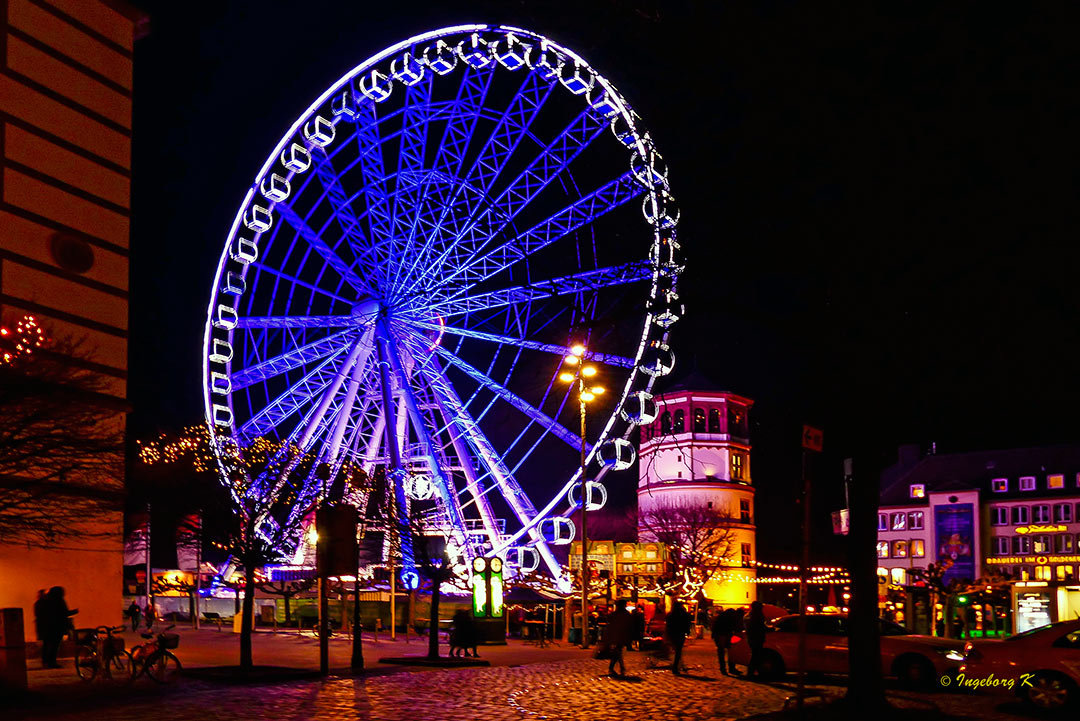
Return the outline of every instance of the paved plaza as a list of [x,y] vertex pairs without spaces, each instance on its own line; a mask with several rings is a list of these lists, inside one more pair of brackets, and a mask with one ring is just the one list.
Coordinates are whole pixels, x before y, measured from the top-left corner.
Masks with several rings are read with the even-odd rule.
[[[513,639],[506,647],[481,647],[481,655],[494,664],[487,668],[427,669],[389,667],[376,662],[380,656],[423,653],[422,642],[414,637],[411,643],[365,640],[366,676],[354,678],[346,674],[349,642],[343,638],[332,643],[331,665],[336,672],[327,679],[297,680],[274,684],[231,685],[196,679],[198,668],[236,663],[237,637],[227,633],[186,631],[178,652],[190,674],[175,686],[161,688],[144,679],[135,685],[77,682],[69,658],[64,670],[31,670],[31,685],[37,696],[31,704],[11,709],[2,718],[64,720],[92,718],[120,721],[151,719],[166,721],[219,719],[223,721],[332,719],[386,721],[427,718],[449,721],[632,719],[636,721],[681,721],[689,719],[739,719],[779,711],[792,692],[793,679],[783,684],[762,684],[719,674],[712,646],[707,640],[692,642],[687,649],[688,676],[675,677],[669,669],[651,667],[645,654],[627,653],[628,680],[607,678],[605,661],[594,660],[590,653],[564,645],[540,649]],[[1007,699],[939,692],[923,693],[889,691],[894,703],[917,713],[937,708],[959,719],[1024,719]],[[317,665],[317,640],[293,635],[257,634],[255,644],[255,663],[311,669]],[[813,685],[828,696],[843,694],[843,687]]]

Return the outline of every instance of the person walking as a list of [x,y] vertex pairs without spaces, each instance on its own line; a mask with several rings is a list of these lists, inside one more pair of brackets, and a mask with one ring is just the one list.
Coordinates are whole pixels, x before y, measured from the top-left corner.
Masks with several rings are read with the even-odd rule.
[[716,646],[720,672],[724,675],[741,675],[730,656],[731,637],[740,630],[740,610],[732,608],[722,610],[714,616],[711,628],[711,636]]
[[129,618],[132,628],[131,627],[132,632],[137,631],[139,623],[139,617],[142,615],[142,611],[136,602],[133,600],[125,612],[125,616]]
[[146,629],[147,631],[151,631],[154,624],[157,618],[156,608],[152,599],[151,599],[145,609],[144,614]]
[[[618,599],[616,603],[616,610],[609,616],[606,629],[605,640],[610,653],[609,668],[609,676],[624,677],[626,672],[623,656],[624,647],[630,642],[632,634],[633,617],[626,609],[627,602],[623,599]],[[619,671],[616,675],[615,668],[617,662],[619,667]]]
[[41,624],[42,642],[42,657],[44,668],[60,668],[57,658],[61,641],[71,626],[71,616],[77,614],[79,610],[69,610],[64,597],[64,588],[57,586],[50,589],[43,600]]
[[460,657],[463,651],[467,654],[466,644],[467,644],[468,627],[470,624],[469,612],[464,609],[459,609],[453,614],[450,635],[450,641],[448,655],[454,657]]
[[761,671],[762,651],[765,642],[766,628],[762,602],[754,600],[751,604],[746,626],[746,638],[751,651],[751,655],[747,671],[748,678],[759,676]]
[[665,631],[674,653],[672,667],[674,675],[681,675],[682,658],[683,648],[693,620],[689,613],[679,601],[673,600],[672,607],[665,620]]
[[43,589],[39,589],[33,608],[35,623],[35,630],[37,639],[41,642],[41,657],[44,666],[46,655],[45,656],[46,644],[44,643],[45,637],[46,617],[48,613],[48,604],[46,591]]

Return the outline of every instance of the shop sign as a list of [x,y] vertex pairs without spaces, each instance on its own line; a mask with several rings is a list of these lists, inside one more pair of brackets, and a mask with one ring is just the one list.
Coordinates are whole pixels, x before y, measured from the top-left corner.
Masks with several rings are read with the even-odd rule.
[[985,563],[993,565],[1012,564],[1020,564],[1024,563],[1029,564],[1044,565],[1052,563],[1075,563],[1080,562],[1080,554],[1071,554],[1069,555],[1037,555],[998,557],[985,558]]
[[1025,526],[1015,527],[1014,531],[1019,534],[1043,533],[1064,532],[1068,531],[1068,526],[1063,524],[1051,525],[1038,525],[1034,524]]

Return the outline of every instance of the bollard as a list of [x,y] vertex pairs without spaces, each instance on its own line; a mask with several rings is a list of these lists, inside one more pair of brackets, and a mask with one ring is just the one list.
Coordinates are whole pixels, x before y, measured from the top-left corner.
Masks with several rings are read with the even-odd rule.
[[0,694],[13,691],[25,691],[28,685],[25,641],[23,623],[23,613],[21,608],[2,608],[0,612]]

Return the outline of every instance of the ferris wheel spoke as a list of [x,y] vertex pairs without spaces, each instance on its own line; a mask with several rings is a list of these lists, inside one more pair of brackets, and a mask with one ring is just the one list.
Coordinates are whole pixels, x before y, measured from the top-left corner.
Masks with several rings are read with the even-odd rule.
[[361,227],[346,193],[325,149],[317,145],[311,146],[315,175],[322,186],[333,211],[332,217],[336,219],[342,231],[344,240],[352,251],[354,258],[365,247],[366,243],[360,229]]
[[361,279],[352,269],[349,264],[336,253],[288,204],[278,203],[275,208],[294,231],[314,249],[335,272],[359,293],[367,293],[365,285]]
[[440,213],[457,192],[455,184],[438,182],[443,178],[456,178],[470,141],[494,75],[495,66],[479,69],[469,65],[465,69],[454,103],[455,111],[449,116],[432,166],[427,174],[411,225],[406,244],[410,249],[419,243],[419,248],[413,255],[413,260],[403,278],[408,279],[415,270],[426,263],[433,239],[432,233],[437,226],[438,218],[430,218],[422,211],[426,208],[434,208]]
[[347,303],[352,302],[344,297],[320,287],[302,280],[295,276],[270,267],[260,262],[256,261],[251,263],[251,267],[257,268],[259,272],[266,272],[290,283],[296,286],[301,287],[336,301]]
[[237,327],[245,329],[274,328],[322,328],[349,327],[357,325],[357,318],[353,316],[251,316],[238,318]]
[[[353,406],[364,377],[364,372],[367,366],[367,358],[365,357],[355,363],[341,408],[338,412],[326,451],[326,460],[332,464],[336,462],[341,443],[352,414]],[[367,352],[370,353],[370,346]]]
[[441,270],[446,267],[458,267],[478,253],[492,238],[497,236],[526,206],[576,159],[581,152],[609,125],[607,121],[592,110],[587,108],[550,143],[508,187],[460,230],[432,266]]
[[654,272],[650,264],[643,260],[614,266],[473,296],[461,297],[429,304],[430,311],[446,317],[483,311],[490,309],[548,299],[554,297],[592,291],[623,284],[651,280]]
[[[321,396],[314,419],[310,421],[299,437],[297,444],[300,448],[306,451],[309,446],[316,428],[331,409],[341,388],[354,366],[365,366],[372,349],[372,340],[375,327],[371,327],[353,343],[348,356],[342,365],[336,369],[333,378]],[[334,408],[335,413],[340,408]]]
[[232,377],[232,389],[238,390],[301,366],[314,362],[330,354],[339,352],[350,345],[355,338],[355,330],[347,329],[290,350],[234,373]]
[[591,223],[600,217],[644,193],[645,189],[635,179],[631,171],[608,183],[505,242],[465,261],[460,267],[445,274],[442,285],[430,297],[437,299],[462,293],[459,287],[471,287],[517,262],[558,241],[584,225]]
[[[564,357],[572,354],[572,349],[564,345],[543,343],[520,338],[449,326],[420,321],[411,321],[412,326],[424,329],[501,344],[545,352]],[[634,359],[613,354],[590,352],[589,359],[608,365],[629,368],[633,367],[637,364]]]

